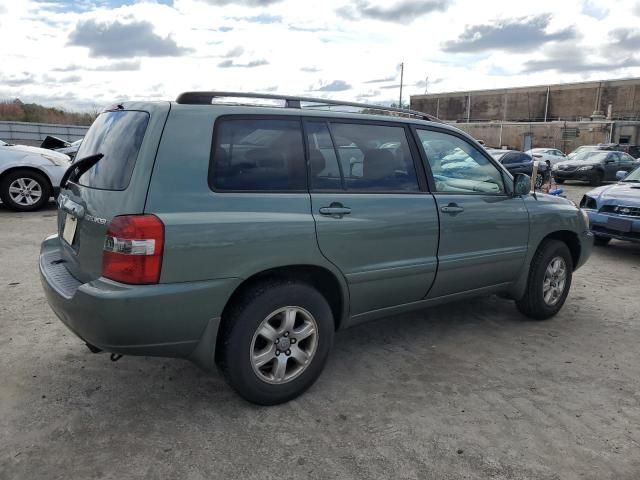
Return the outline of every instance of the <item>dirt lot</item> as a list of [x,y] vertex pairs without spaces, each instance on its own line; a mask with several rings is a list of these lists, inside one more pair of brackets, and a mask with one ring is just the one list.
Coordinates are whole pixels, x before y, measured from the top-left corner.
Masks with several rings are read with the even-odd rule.
[[[545,322],[528,321],[518,314],[512,302],[493,297],[368,324],[340,333],[324,375],[308,393],[287,405],[262,409],[242,402],[217,375],[210,376],[183,360],[126,357],[114,364],[106,355],[93,355],[57,319],[46,304],[37,276],[37,254],[41,238],[54,230],[54,205],[48,210],[26,215],[0,211],[0,479],[176,478],[195,479],[381,478],[638,479],[640,472],[640,246],[613,241],[609,247],[597,248],[588,264],[577,273],[566,306],[556,318]],[[569,196],[577,200],[588,187],[566,186]]]

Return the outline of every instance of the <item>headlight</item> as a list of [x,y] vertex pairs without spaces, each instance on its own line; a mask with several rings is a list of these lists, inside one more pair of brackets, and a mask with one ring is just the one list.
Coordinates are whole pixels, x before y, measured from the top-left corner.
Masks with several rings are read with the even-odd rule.
[[583,171],[590,170],[594,168],[592,165],[587,165],[589,166],[585,166],[578,168],[578,171]]
[[597,203],[595,199],[587,195],[584,195],[580,203],[580,207],[583,208],[595,210],[597,209]]
[[59,166],[63,166],[65,167],[70,165],[70,164],[69,160],[63,159],[56,156],[52,156],[45,154],[41,154],[42,156],[53,164]]

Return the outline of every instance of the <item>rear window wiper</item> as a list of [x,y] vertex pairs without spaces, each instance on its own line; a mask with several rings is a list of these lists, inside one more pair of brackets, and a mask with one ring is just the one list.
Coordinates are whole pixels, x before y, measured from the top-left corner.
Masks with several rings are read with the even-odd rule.
[[97,153],[92,155],[84,157],[75,161],[67,170],[64,174],[60,182],[60,188],[63,189],[68,181],[74,181],[78,179],[81,175],[87,171],[92,167],[100,160],[105,156],[101,153]]

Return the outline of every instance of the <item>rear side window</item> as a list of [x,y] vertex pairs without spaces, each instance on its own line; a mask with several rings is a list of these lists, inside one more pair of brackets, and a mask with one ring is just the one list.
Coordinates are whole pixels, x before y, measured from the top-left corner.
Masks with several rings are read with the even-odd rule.
[[311,188],[314,190],[341,190],[343,187],[343,180],[341,174],[340,167],[327,124],[323,122],[308,122],[306,127],[307,141],[309,152],[309,177],[311,181]]
[[214,138],[212,165],[210,170],[209,183],[214,190],[247,191],[306,191],[306,171],[302,135],[299,120],[259,119],[222,119],[217,122]]
[[84,138],[76,155],[77,160],[100,152],[105,156],[91,168],[79,177],[77,183],[86,187],[107,190],[124,190],[128,186],[147,127],[149,119],[149,113],[140,111],[113,111],[100,114],[94,122]]
[[[320,150],[325,162],[323,170],[311,168],[312,187],[323,189],[341,187],[349,191],[392,192],[420,191],[413,160],[409,147],[404,127],[365,124],[339,123],[332,123],[330,125],[335,150],[333,154]],[[308,138],[311,166],[318,152],[313,151],[313,138]],[[335,182],[335,173],[342,174],[341,182]]]

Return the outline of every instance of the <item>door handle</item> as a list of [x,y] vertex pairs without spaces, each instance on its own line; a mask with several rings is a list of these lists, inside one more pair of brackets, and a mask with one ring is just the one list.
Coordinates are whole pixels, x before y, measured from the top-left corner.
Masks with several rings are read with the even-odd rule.
[[460,213],[464,211],[464,208],[460,206],[455,203],[451,203],[446,206],[441,207],[441,211],[444,213],[455,214]]
[[334,202],[330,206],[326,207],[321,207],[319,210],[319,214],[327,216],[341,217],[351,213],[351,208],[345,207],[340,203]]

